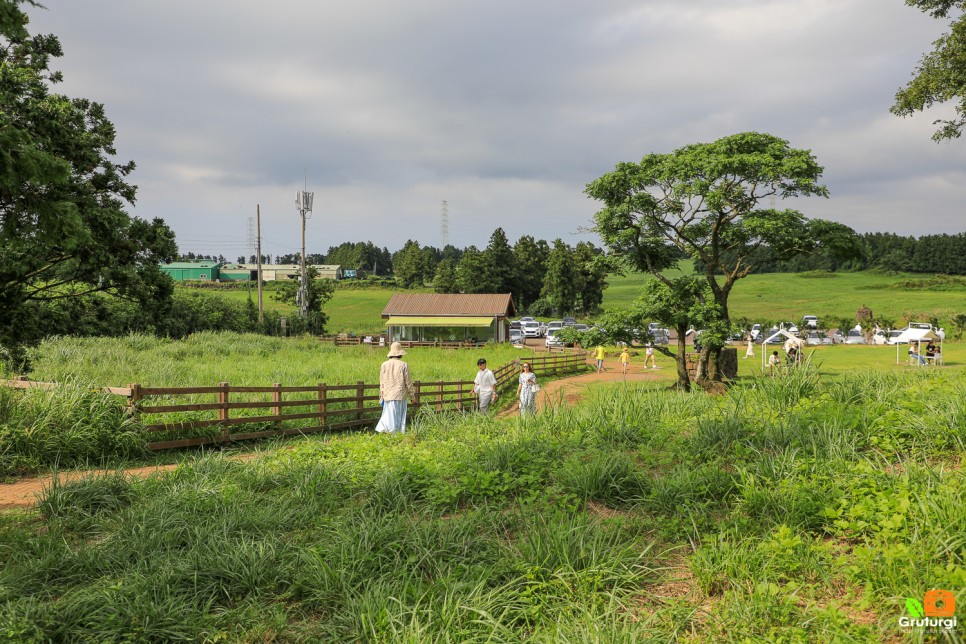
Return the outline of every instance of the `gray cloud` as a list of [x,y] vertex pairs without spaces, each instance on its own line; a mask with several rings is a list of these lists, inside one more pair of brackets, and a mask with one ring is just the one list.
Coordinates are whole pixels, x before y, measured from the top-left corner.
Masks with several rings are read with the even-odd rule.
[[887,113],[894,94],[944,26],[895,0],[783,0],[559,2],[372,0],[353,4],[291,0],[268,3],[240,0],[142,2],[46,0],[48,11],[30,9],[34,30],[58,34],[67,54],[57,64],[67,78],[60,91],[104,102],[119,131],[119,157],[137,160],[138,217],[164,216],[188,250],[221,250],[228,256],[244,253],[248,219],[261,203],[267,239],[283,253],[298,247],[294,192],[305,180],[316,193],[316,214],[309,228],[309,245],[320,250],[344,240],[369,239],[394,249],[408,238],[438,244],[440,200],[449,200],[452,242],[483,245],[494,227],[503,226],[512,240],[523,234],[570,239],[590,220],[596,205],[582,195],[583,185],[620,162],[741,131],[767,131],[813,151],[825,167],[832,198],[796,204],[807,214],[831,218],[863,230],[957,232],[966,144],[931,143],[933,113],[903,120]]

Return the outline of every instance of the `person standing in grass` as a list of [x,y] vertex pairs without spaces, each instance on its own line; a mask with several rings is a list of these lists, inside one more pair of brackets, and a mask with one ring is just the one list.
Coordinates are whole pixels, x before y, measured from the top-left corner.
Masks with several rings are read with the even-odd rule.
[[605,355],[605,350],[602,345],[598,345],[595,350],[595,355],[597,363],[597,373],[601,373],[603,370],[603,362]]
[[519,398],[521,416],[526,416],[529,414],[534,414],[536,410],[535,403],[535,395],[539,388],[535,376],[529,363],[523,363],[521,366],[521,373],[519,377],[519,381],[517,393]]
[[400,359],[406,353],[399,342],[393,342],[387,355],[387,360],[381,365],[380,372],[379,387],[380,403],[383,407],[382,415],[376,427],[376,431],[382,433],[405,433],[408,399],[414,395],[415,391],[408,364]]
[[646,345],[644,365],[645,370],[647,367],[648,361],[650,361],[652,370],[657,368],[654,346],[651,342]]
[[745,358],[754,358],[754,343],[750,335],[748,337]]
[[480,358],[477,362],[478,370],[474,380],[474,390],[478,396],[478,407],[480,412],[485,414],[488,413],[490,405],[497,397],[496,386],[497,388],[497,382],[492,371],[487,368],[487,363],[484,358]]
[[776,375],[777,369],[781,366],[781,361],[777,349],[769,358],[768,363],[769,371],[772,375]]
[[622,351],[620,355],[620,360],[622,367],[622,373],[626,375],[630,356],[627,347],[625,346]]

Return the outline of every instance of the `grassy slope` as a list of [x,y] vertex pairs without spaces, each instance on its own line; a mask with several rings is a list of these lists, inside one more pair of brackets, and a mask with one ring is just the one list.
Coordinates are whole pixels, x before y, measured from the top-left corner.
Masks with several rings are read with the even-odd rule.
[[[811,279],[795,274],[774,274],[752,275],[739,281],[734,288],[729,301],[732,318],[757,318],[799,320],[808,314],[831,319],[854,318],[857,309],[864,305],[870,307],[877,318],[893,320],[926,320],[934,316],[948,321],[952,314],[966,312],[966,290],[942,291],[888,288],[888,286],[908,280],[918,280],[925,276],[908,274],[891,276],[863,273],[839,273],[833,278]],[[630,305],[639,294],[642,282],[649,278],[639,274],[624,276],[613,276],[608,279],[609,285],[604,295],[604,307],[611,308]]]
[[403,438],[361,434],[311,438],[245,463],[210,456],[188,461],[172,476],[142,481],[108,478],[50,490],[34,512],[0,513],[0,623],[10,640],[375,641],[548,642],[620,641],[880,641],[907,637],[897,625],[907,597],[920,598],[928,588],[952,588],[963,605],[966,574],[961,528],[966,522],[966,479],[961,468],[966,436],[963,372],[915,370],[902,375],[860,373],[846,385],[823,386],[811,373],[747,383],[731,396],[670,393],[660,388],[607,385],[582,406],[549,412],[531,422],[450,416],[425,419]]

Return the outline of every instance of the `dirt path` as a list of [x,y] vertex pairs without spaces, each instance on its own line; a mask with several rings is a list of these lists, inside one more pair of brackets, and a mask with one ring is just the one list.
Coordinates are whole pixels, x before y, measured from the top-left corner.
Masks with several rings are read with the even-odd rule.
[[[586,386],[602,382],[641,382],[655,380],[660,370],[645,369],[639,364],[631,364],[626,375],[622,373],[621,366],[615,357],[609,357],[605,362],[605,371],[601,373],[589,373],[559,379],[542,384],[536,400],[538,411],[544,408],[548,403],[558,404],[562,401],[569,405],[579,402]],[[34,506],[45,486],[50,486],[51,475],[21,479],[13,483],[0,483],[0,510]],[[172,471],[177,468],[177,464],[147,466],[122,470],[126,475],[141,478]],[[68,471],[59,473],[61,482],[71,482],[114,473],[117,469]],[[519,402],[515,401],[511,407],[499,413],[498,418],[519,415]],[[242,460],[254,457],[258,454],[235,454],[229,458]],[[515,390],[507,394],[516,400]],[[635,356],[631,359],[641,363],[642,358]]]
[[[563,402],[569,405],[575,404],[581,400],[584,390],[590,385],[605,382],[643,382],[656,380],[663,369],[670,367],[660,366],[655,370],[641,366],[642,357],[632,357],[632,362],[628,367],[628,371],[625,375],[618,360],[611,356],[604,361],[604,371],[600,373],[593,372],[541,383],[541,389],[536,398],[536,404],[538,412],[548,404],[559,404]],[[519,401],[515,400],[511,406],[497,414],[501,418],[519,415]],[[514,390],[507,395],[517,398]],[[639,364],[634,364],[634,359]]]

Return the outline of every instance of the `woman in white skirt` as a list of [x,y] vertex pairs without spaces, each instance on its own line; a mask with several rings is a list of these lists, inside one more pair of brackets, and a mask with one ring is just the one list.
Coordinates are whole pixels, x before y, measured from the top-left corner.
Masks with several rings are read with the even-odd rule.
[[521,416],[525,416],[529,414],[534,414],[536,410],[535,403],[535,395],[539,388],[534,374],[529,363],[523,363],[521,367],[522,371],[519,377],[518,394],[520,402],[520,408]]
[[383,406],[382,415],[376,427],[376,431],[382,433],[405,433],[408,400],[415,392],[408,365],[400,359],[406,353],[399,342],[393,342],[387,355],[388,359],[380,367],[380,402]]

